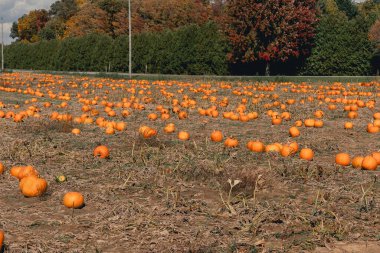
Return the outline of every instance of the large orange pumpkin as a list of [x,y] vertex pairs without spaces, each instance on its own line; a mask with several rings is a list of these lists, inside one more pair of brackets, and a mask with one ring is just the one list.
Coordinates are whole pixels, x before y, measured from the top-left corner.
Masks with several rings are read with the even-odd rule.
[[45,179],[39,178],[35,176],[28,176],[22,179],[21,180],[19,186],[23,195],[26,197],[36,197],[40,196],[45,192],[47,188],[47,183]]
[[368,156],[364,157],[362,164],[362,168],[366,170],[376,170],[377,166],[377,162],[376,159],[371,156]]

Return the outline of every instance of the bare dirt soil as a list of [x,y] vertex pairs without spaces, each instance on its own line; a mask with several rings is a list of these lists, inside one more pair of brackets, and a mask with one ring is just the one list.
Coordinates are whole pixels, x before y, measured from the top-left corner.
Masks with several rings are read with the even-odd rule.
[[[342,152],[364,156],[380,149],[380,134],[368,134],[365,129],[375,111],[380,111],[379,102],[374,109],[360,108],[358,119],[348,120],[341,103],[335,111],[328,111],[326,102],[320,105],[316,97],[320,85],[332,85],[327,83],[311,83],[307,93],[290,93],[282,89],[296,84],[275,84],[275,91],[251,91],[255,94],[279,94],[278,100],[284,103],[289,98],[295,98],[297,103],[287,107],[293,118],[279,126],[272,126],[264,105],[277,99],[263,97],[258,104],[251,104],[252,96],[234,95],[231,90],[243,91],[245,86],[273,86],[267,83],[231,83],[232,89],[222,89],[219,82],[209,84],[218,91],[212,95],[219,97],[230,96],[228,108],[220,108],[219,118],[200,116],[197,111],[198,107],[208,108],[212,103],[202,97],[206,94],[193,92],[192,88],[202,87],[201,83],[194,82],[190,85],[173,81],[165,87],[180,101],[185,94],[197,101],[195,109],[185,108],[190,118],[181,121],[172,111],[170,120],[149,121],[147,117],[159,103],[170,109],[172,104],[160,92],[162,86],[137,81],[133,84],[123,80],[96,79],[24,74],[18,75],[0,75],[0,87],[40,90],[45,97],[0,90],[0,99],[4,112],[26,110],[31,104],[40,108],[41,118],[29,117],[17,124],[11,119],[0,118],[0,160],[7,169],[0,177],[0,229],[5,231],[5,252],[225,252],[380,252],[380,194],[379,171],[367,171],[334,165],[335,154]],[[127,130],[106,136],[103,129],[94,124],[82,124],[52,120],[50,116],[53,111],[79,116],[83,114],[77,93],[86,98],[99,97],[115,103],[134,95],[141,98],[147,94],[131,94],[126,90],[133,85],[136,90],[151,90],[154,101],[146,104],[144,111],[130,109],[131,115],[123,119],[120,108],[115,107],[116,117],[108,117],[100,103],[91,107],[100,110],[100,116],[110,120],[127,122]],[[301,147],[310,147],[316,152],[312,162],[298,159],[298,155],[284,158],[274,153],[253,153],[245,147],[248,140],[258,139],[265,143],[286,143],[292,140],[287,132],[296,119],[312,118],[318,108],[325,112],[323,129],[300,127],[301,136],[295,139]],[[47,193],[37,198],[25,198],[19,191],[18,181],[9,174],[9,168],[17,165],[33,165],[49,183]],[[259,112],[259,118],[249,122],[232,121],[221,117],[223,111],[234,110],[244,96],[248,98],[247,110]],[[85,196],[85,208],[72,210],[62,205],[63,195],[69,191],[79,191]],[[214,129],[222,130],[225,136],[235,136],[239,141],[239,148],[226,149],[222,143],[212,143],[208,137]],[[178,130],[188,131],[191,136],[189,141],[179,141],[176,134],[165,134],[162,129],[169,122],[173,122]],[[142,124],[158,129],[158,135],[151,139],[143,139],[137,132]],[[63,100],[48,98],[49,89],[55,93],[68,93],[72,96],[66,108],[57,108]],[[111,154],[109,159],[100,159],[93,156],[93,149],[100,144],[108,146]],[[379,84],[366,87],[355,84],[363,91],[379,92]],[[354,130],[344,130],[343,124],[347,121],[354,121]],[[67,182],[57,183],[54,178],[59,175],[66,175]],[[230,191],[228,180],[242,180]],[[78,137],[70,132],[74,127],[82,129]],[[42,106],[48,100],[53,104],[49,109]],[[380,98],[371,96],[361,98],[365,101]],[[347,90],[354,85],[342,84]],[[314,97],[314,101],[307,101],[308,96]],[[304,98],[305,104],[298,103]],[[280,108],[270,108],[280,112]]]

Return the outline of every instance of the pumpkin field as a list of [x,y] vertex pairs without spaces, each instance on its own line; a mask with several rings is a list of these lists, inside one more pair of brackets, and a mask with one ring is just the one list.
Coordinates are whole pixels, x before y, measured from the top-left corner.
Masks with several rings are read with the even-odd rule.
[[4,73],[0,75],[0,248],[6,252],[380,252],[380,82],[341,82],[321,81],[299,82],[277,82],[246,80],[136,80],[26,73]]

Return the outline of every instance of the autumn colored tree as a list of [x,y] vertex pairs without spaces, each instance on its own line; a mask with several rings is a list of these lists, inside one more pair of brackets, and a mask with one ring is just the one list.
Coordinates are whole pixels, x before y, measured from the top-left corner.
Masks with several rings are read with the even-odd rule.
[[226,32],[230,40],[233,49],[229,55],[229,60],[234,63],[239,62],[246,63],[258,61],[264,61],[266,64],[266,74],[269,74],[271,62],[280,61],[285,61],[292,57],[298,57],[309,53],[312,40],[315,34],[315,26],[317,21],[316,10],[316,0],[231,0],[227,2],[227,13],[228,17],[226,27]]
[[72,37],[83,36],[87,34],[96,33],[103,34],[107,34],[107,18],[106,20],[107,13],[95,4],[87,3],[80,9],[78,13],[69,19],[66,23],[66,29],[63,37]]
[[144,24],[142,25],[137,24],[137,27],[141,27],[143,31],[161,31],[165,29],[173,29],[192,24],[204,24],[210,20],[211,10],[210,6],[204,3],[200,0],[143,0],[133,4],[137,15],[136,22],[141,22]]
[[117,22],[117,14],[120,13],[123,8],[123,3],[119,0],[101,0],[98,4],[99,7],[106,13],[107,33],[111,35],[112,38],[116,38],[116,31],[115,22]]
[[17,26],[18,30],[18,34],[19,40],[25,41],[28,42],[35,42],[39,40],[40,39],[38,35],[38,34],[49,20],[50,19],[49,15],[47,11],[43,9],[39,10],[35,10],[31,11],[27,14],[18,19],[18,24]]

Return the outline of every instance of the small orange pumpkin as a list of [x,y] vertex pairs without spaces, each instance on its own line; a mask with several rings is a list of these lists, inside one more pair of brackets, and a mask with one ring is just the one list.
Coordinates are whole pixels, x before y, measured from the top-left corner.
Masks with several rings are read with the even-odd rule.
[[228,137],[225,142],[224,145],[226,147],[234,148],[238,146],[238,144],[239,144],[237,139],[229,137]]
[[173,133],[175,130],[175,125],[172,123],[170,123],[166,125],[164,129],[165,132],[168,133]]
[[362,167],[362,165],[364,158],[365,157],[359,156],[355,157],[352,160],[352,166],[357,169],[361,169]]
[[183,141],[189,140],[190,136],[190,134],[188,132],[184,131],[180,131],[178,134],[178,138]]
[[4,231],[0,230],[0,250],[2,250],[4,243],[4,238],[5,236]]
[[76,135],[79,135],[81,133],[80,129],[76,128],[74,128],[74,130],[73,128],[71,132]]
[[211,140],[214,142],[221,142],[223,139],[223,133],[220,131],[214,130],[211,134]]
[[315,120],[314,125],[315,128],[322,128],[324,126],[324,122],[321,120]]
[[249,141],[247,145],[248,149],[254,152],[264,152],[265,150],[265,146],[262,142],[258,141]]
[[63,200],[63,204],[68,208],[74,208],[74,209],[83,207],[84,205],[84,198],[82,194],[78,192],[69,192],[65,194]]
[[277,146],[279,145],[272,144],[267,145],[265,147],[265,151],[268,152],[275,152],[279,153],[281,151],[281,147]]
[[339,165],[346,166],[350,165],[351,161],[351,159],[349,155],[350,154],[344,153],[340,153],[335,156],[335,163]]
[[[370,155],[377,161],[377,165],[380,165],[380,152],[374,152]],[[1,171],[0,173],[1,175]]]
[[353,127],[353,123],[351,122],[345,122],[344,127],[346,129],[352,129]]
[[2,165],[4,164],[0,162],[0,175],[4,173],[5,169],[4,165]]
[[303,148],[305,149],[301,149],[300,154],[300,158],[306,160],[310,161],[313,160],[314,156],[314,154],[313,150],[308,148]]
[[109,157],[110,153],[108,148],[106,146],[102,145],[99,146],[98,146],[94,149],[93,153],[95,157],[99,157],[104,159]]
[[304,121],[304,125],[307,127],[314,127],[315,123],[315,120],[313,119],[307,119]]
[[300,136],[300,132],[298,128],[294,126],[293,128],[292,126],[289,130],[289,133],[291,137],[296,137]]

